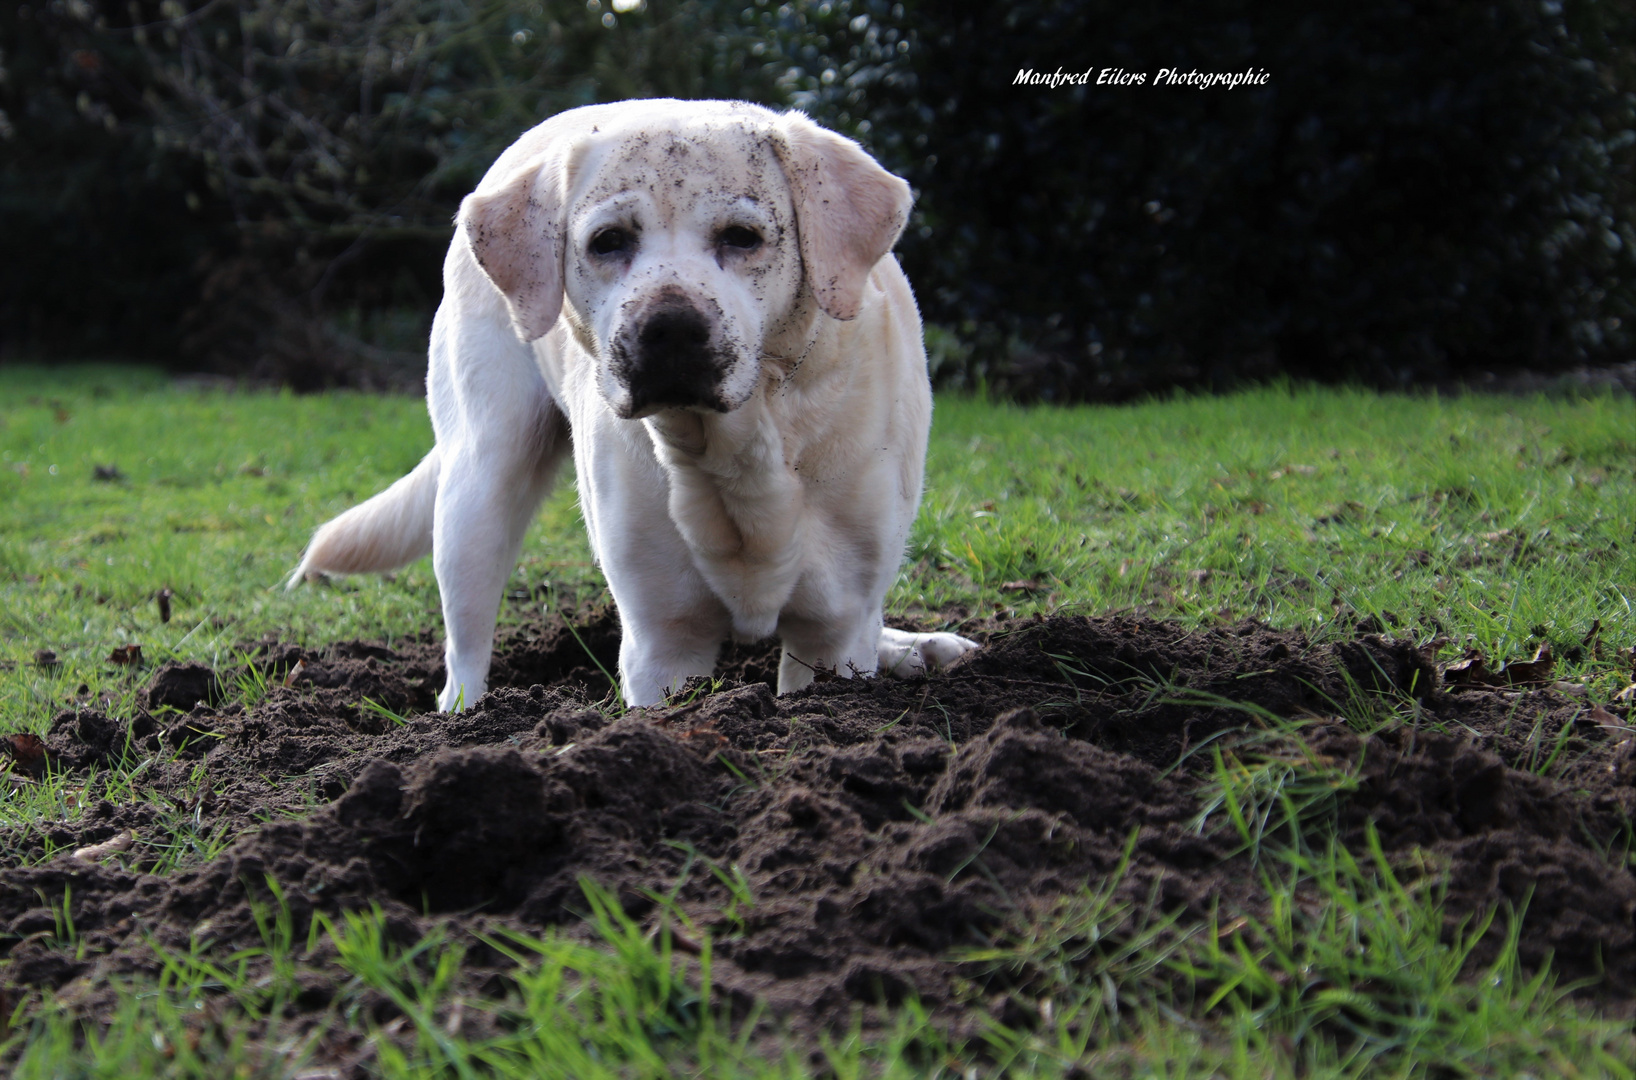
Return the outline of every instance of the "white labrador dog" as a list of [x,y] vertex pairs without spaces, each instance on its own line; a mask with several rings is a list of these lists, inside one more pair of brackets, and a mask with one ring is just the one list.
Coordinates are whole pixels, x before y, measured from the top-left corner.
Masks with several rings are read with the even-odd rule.
[[779,693],[807,686],[817,669],[905,675],[947,665],[977,645],[953,633],[909,634],[882,626],[882,601],[897,572],[920,497],[931,402],[918,308],[891,250],[908,216],[911,190],[851,141],[794,114],[743,103],[646,100],[584,107],[555,116],[520,137],[462,203],[430,343],[428,401],[437,444],[407,477],[319,528],[289,584],[313,575],[389,570],[432,551],[447,630],[444,710],[472,703],[485,689],[499,604],[527,527],[572,446],[584,520],[622,619],[619,677],[628,704],[654,704],[692,675],[710,675],[724,640],[782,639]]

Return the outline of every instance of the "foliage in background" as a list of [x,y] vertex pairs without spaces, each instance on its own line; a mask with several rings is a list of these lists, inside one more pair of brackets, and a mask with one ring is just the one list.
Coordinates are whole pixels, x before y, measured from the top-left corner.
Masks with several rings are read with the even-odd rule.
[[[943,381],[1054,399],[1121,396],[1167,385],[1223,386],[1276,373],[1397,385],[1516,368],[1546,370],[1626,358],[1636,303],[1636,97],[1631,76],[1636,10],[1587,0],[1507,0],[1491,5],[1254,6],[1195,0],[1182,8],[1034,0],[1017,3],[833,0],[50,0],[0,10],[0,350],[91,348],[227,366],[307,385],[358,379],[359,361],[417,368],[453,210],[493,157],[524,127],[571,105],[638,95],[726,96],[799,106],[860,139],[917,187],[920,202],[900,250],[933,324],[929,351]],[[1228,90],[1151,85],[1159,69],[1268,72],[1266,85]],[[1018,71],[1145,72],[1146,86],[1017,86]]]
[[[635,96],[769,96],[772,81],[729,55],[733,37],[718,32],[718,5],[664,0],[509,2],[502,0],[208,0],[52,0],[0,13],[0,99],[8,164],[0,168],[0,229],[12,250],[0,303],[0,333],[21,345],[92,348],[117,354],[181,350],[189,365],[244,370],[307,387],[357,379],[355,368],[420,361],[457,203],[516,134],[555,112],[591,102]],[[119,312],[87,311],[87,291],[131,298]]]
[[[958,330],[958,341],[931,341],[956,376],[1031,397],[1110,396],[1175,384],[1220,386],[1277,372],[1324,380],[1350,376],[1383,385],[1628,358],[1636,229],[1636,95],[1631,77],[1636,11],[1590,0],[1506,0],[1493,4],[1244,5],[1206,0],[1158,7],[1099,2],[909,3],[848,23],[844,4],[819,25],[817,53],[791,41],[792,59],[817,77],[795,99],[827,120],[852,129],[921,193],[902,254],[929,319]],[[1268,72],[1267,85],[1226,90],[1153,85],[1164,67],[1183,72]],[[1012,86],[1018,70],[1094,72],[1091,86]],[[1144,86],[1093,85],[1104,70],[1148,74]]]

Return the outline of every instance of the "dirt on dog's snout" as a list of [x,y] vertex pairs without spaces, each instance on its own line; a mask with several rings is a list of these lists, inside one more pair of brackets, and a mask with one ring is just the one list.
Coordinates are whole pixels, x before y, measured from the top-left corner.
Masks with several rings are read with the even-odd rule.
[[[406,941],[441,925],[456,935],[582,927],[586,878],[608,890],[634,919],[651,924],[665,916],[653,897],[669,895],[713,940],[713,985],[733,1001],[770,1005],[765,1015],[806,1036],[911,996],[960,1028],[972,993],[956,952],[1117,878],[1121,897],[1195,922],[1260,903],[1236,834],[1200,819],[1211,754],[1260,715],[1310,718],[1300,737],[1315,759],[1351,764],[1336,829],[1359,852],[1373,828],[1388,858],[1446,869],[1449,918],[1526,903],[1520,950],[1609,1000],[1636,997],[1636,879],[1601,850],[1636,810],[1636,767],[1618,733],[1578,722],[1586,706],[1550,692],[1445,692],[1432,662],[1412,645],[1371,636],[1324,646],[1251,623],[1194,631],[1142,619],[1062,617],[964,628],[989,635],[986,647],[952,671],[919,681],[832,679],[780,699],[769,688],[776,650],[735,648],[724,659],[720,687],[694,686],[669,706],[614,715],[599,708],[619,643],[614,615],[600,611],[569,627],[557,617],[507,631],[497,649],[493,691],[462,714],[427,713],[443,672],[433,636],[395,645],[260,643],[257,662],[271,689],[255,707],[220,706],[219,684],[198,670],[157,672],[148,691],[156,711],[117,717],[87,708],[58,715],[47,740],[57,768],[83,773],[142,760],[141,797],[115,802],[91,783],[79,818],[5,836],[10,865],[0,870],[1,984],[52,991],[82,978],[81,1008],[112,1008],[104,975],[157,968],[155,949],[211,939],[222,950],[260,943],[255,911],[273,879],[300,928],[313,914],[379,905]],[[159,846],[179,814],[194,820],[198,837],[234,837],[218,854],[177,868]],[[81,946],[76,954],[43,940],[66,893]],[[134,844],[97,862],[70,853],[128,833]],[[1531,771],[1540,737],[1561,748],[1549,777]],[[1358,731],[1359,710],[1373,709],[1373,729]]]

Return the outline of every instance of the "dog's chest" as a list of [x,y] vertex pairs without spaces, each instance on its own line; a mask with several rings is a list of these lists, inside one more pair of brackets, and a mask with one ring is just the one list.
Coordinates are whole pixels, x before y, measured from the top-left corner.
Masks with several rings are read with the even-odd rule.
[[699,427],[681,422],[673,428],[658,427],[655,449],[669,480],[669,513],[701,574],[733,616],[735,635],[755,640],[773,634],[779,613],[799,582],[804,562],[802,485],[786,460],[783,440],[773,424],[759,424],[736,439],[705,440]]

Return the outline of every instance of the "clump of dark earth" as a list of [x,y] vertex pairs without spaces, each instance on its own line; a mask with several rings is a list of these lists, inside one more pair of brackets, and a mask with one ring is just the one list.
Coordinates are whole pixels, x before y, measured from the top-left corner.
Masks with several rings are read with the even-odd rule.
[[224,690],[214,669],[195,662],[171,662],[162,666],[148,683],[144,693],[148,709],[158,709],[166,706],[187,712],[200,703],[215,704],[224,698]]
[[[1493,909],[1527,905],[1520,946],[1526,964],[1547,962],[1609,1005],[1636,999],[1636,881],[1617,847],[1636,809],[1636,747],[1620,707],[1587,725],[1585,703],[1549,690],[1444,690],[1434,661],[1413,644],[1372,635],[1325,645],[1252,623],[1193,631],[1147,619],[1066,617],[961,626],[987,645],[955,670],[915,681],[829,679],[782,699],[771,692],[774,647],[731,649],[716,684],[694,683],[668,707],[620,712],[606,698],[617,655],[618,623],[609,611],[511,628],[497,644],[492,691],[463,714],[430,713],[444,672],[432,634],[392,645],[258,643],[246,672],[164,667],[133,716],[78,709],[56,717],[47,740],[55,769],[139,769],[143,797],[114,803],[87,786],[87,811],[59,825],[0,834],[1,989],[62,991],[94,1012],[109,975],[155,969],[155,949],[208,940],[225,951],[260,942],[254,911],[275,880],[300,928],[314,914],[380,905],[395,933],[584,930],[585,878],[601,884],[637,921],[661,918],[652,896],[669,894],[714,936],[714,986],[807,1036],[910,995],[959,1028],[972,977],[951,955],[1107,881],[1127,860],[1119,894],[1195,922],[1222,910],[1256,911],[1254,880],[1234,834],[1199,820],[1211,753],[1272,716],[1309,719],[1300,736],[1322,760],[1355,763],[1356,788],[1341,799],[1335,829],[1360,852],[1370,829],[1400,865],[1446,867],[1450,923]],[[177,869],[139,842],[171,806],[231,841],[215,856]],[[43,940],[66,893],[82,946],[77,956]],[[70,853],[132,830],[140,840],[120,857],[90,863]],[[710,866],[741,871],[755,902],[727,917],[728,891]],[[253,706],[222,705],[222,678],[248,683],[267,687]]]

